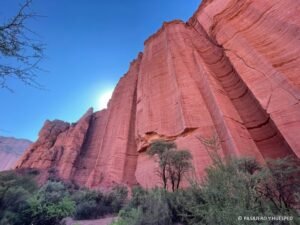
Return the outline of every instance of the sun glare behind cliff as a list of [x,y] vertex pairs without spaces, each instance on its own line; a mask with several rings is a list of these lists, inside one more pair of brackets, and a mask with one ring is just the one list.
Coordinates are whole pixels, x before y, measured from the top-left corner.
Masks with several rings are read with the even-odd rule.
[[111,97],[112,97],[113,89],[108,89],[110,90],[107,90],[101,93],[98,100],[98,105],[96,106],[96,110],[101,110],[108,107],[107,106],[107,105]]

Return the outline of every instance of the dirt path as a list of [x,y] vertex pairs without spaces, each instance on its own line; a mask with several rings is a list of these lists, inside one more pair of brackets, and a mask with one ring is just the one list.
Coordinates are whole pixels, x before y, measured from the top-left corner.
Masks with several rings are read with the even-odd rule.
[[116,218],[117,217],[109,217],[105,218],[96,220],[77,220],[69,219],[71,218],[66,219],[66,225],[108,225],[112,223]]

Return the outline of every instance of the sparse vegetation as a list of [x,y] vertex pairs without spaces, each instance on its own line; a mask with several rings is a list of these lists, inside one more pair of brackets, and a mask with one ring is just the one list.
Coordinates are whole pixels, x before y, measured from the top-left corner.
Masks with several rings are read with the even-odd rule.
[[[166,181],[161,189],[145,190],[140,187],[134,188],[132,192],[132,198],[125,208],[119,212],[119,220],[113,223],[113,225],[144,225],[171,224],[180,223],[186,225],[202,225],[212,224],[219,225],[228,224],[232,225],[249,224],[269,224],[276,225],[295,224],[300,224],[299,216],[300,194],[300,172],[299,161],[290,157],[278,160],[270,160],[267,165],[261,165],[251,158],[233,159],[222,160],[218,151],[220,147],[217,137],[209,139],[199,138],[206,147],[213,162],[211,166],[206,169],[207,175],[203,181],[193,181],[187,189],[180,189],[176,188],[173,192],[168,192],[165,187]],[[170,178],[167,171],[168,166],[165,153],[175,147],[173,144],[157,143],[150,148],[150,155],[157,154],[160,161],[160,175],[163,181]],[[278,218],[278,216],[286,216],[290,220],[251,220],[247,220],[250,216],[263,218],[267,217]],[[164,168],[166,173],[163,172]]]
[[[141,225],[174,224],[179,222],[182,224],[191,225],[214,224],[219,225],[228,224],[232,225],[245,224],[272,224],[276,225],[295,224],[300,224],[298,211],[299,203],[299,180],[295,178],[291,183],[287,182],[293,174],[300,172],[299,166],[294,165],[289,173],[286,169],[284,173],[282,167],[268,168],[264,166],[260,166],[254,159],[233,159],[225,163],[213,165],[207,169],[207,176],[203,182],[199,183],[195,182],[189,188],[172,192],[168,192],[164,189],[160,189],[146,190],[139,187],[134,189],[131,201],[128,204],[119,214],[120,219],[112,224],[115,225]],[[267,216],[275,218],[279,216],[288,216],[293,218],[293,220],[287,221],[241,221],[237,219],[240,217],[244,218],[254,216],[260,217]],[[273,160],[271,164],[291,166],[291,159]],[[278,173],[282,175],[273,175]]]
[[[299,224],[300,186],[300,172],[299,161],[291,157],[270,161],[265,165],[261,165],[251,158],[233,159],[222,160],[218,153],[218,145],[216,140],[210,140],[200,139],[205,143],[209,143],[208,147],[213,163],[206,170],[206,176],[201,182],[197,181],[191,182],[189,187],[181,190],[178,185],[178,177],[172,182],[170,167],[174,165],[174,172],[176,168],[173,162],[189,164],[190,156],[179,156],[175,159],[170,158],[170,152],[179,152],[172,143],[163,143],[155,144],[160,147],[152,150],[151,156],[157,154],[159,160],[163,158],[163,162],[159,161],[160,165],[160,175],[165,168],[166,186],[147,190],[139,186],[133,188],[130,201],[127,197],[128,191],[124,186],[116,186],[108,193],[80,188],[73,184],[54,180],[50,180],[39,189],[33,178],[38,173],[29,170],[27,174],[19,175],[15,172],[6,172],[0,173],[0,225],[44,225],[60,224],[63,218],[70,217],[77,219],[96,219],[106,215],[119,214],[118,219],[112,225],[172,225],[178,223],[185,225],[203,225],[211,224],[220,225],[227,224],[234,225],[243,224],[284,225],[289,224],[294,225]],[[260,217],[270,217],[287,216],[293,220],[251,220],[243,219],[251,216]],[[186,169],[179,171],[186,171],[191,167],[183,165]],[[170,183],[172,188],[170,193],[167,188]]]
[[47,225],[60,224],[63,218],[68,217],[73,217],[77,219],[97,219],[105,215],[117,214],[125,204],[128,192],[126,187],[120,186],[115,186],[110,192],[106,193],[80,188],[73,184],[55,180],[50,180],[42,186],[38,187],[33,177],[38,173],[30,171],[26,174],[20,175],[14,171],[0,173],[0,225]]

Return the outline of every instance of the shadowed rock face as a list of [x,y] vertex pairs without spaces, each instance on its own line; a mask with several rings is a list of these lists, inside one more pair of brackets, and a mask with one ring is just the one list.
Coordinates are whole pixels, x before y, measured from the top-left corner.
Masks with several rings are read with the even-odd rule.
[[18,139],[10,137],[1,137],[0,135],[0,171],[12,169],[17,160],[20,158],[26,149],[32,142],[28,140],[22,139]]
[[18,168],[30,167],[44,169],[55,167],[62,178],[90,187],[109,187],[115,183],[122,183],[130,186],[138,183],[145,187],[151,187],[159,184],[155,170],[158,166],[146,153],[147,148],[152,141],[161,138],[175,141],[179,148],[186,148],[192,153],[195,176],[199,178],[204,175],[204,169],[211,163],[208,153],[197,137],[210,137],[215,133],[219,136],[222,149],[221,156],[247,156],[254,157],[263,163],[266,158],[278,158],[290,155],[300,158],[300,79],[299,75],[300,71],[300,6],[297,1],[289,0],[266,1],[262,0],[208,0],[203,2],[191,19],[186,23],[179,21],[164,23],[162,28],[145,42],[145,49],[131,64],[129,71],[120,80],[106,110],[94,113],[90,110],[75,124],[71,125],[61,121],[46,122],[40,133],[39,139],[28,149],[18,164]]

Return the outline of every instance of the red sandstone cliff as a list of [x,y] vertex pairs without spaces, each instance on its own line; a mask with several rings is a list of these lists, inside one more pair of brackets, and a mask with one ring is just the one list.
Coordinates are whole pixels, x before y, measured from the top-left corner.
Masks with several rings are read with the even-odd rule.
[[90,110],[75,124],[71,125],[61,121],[46,122],[36,143],[30,147],[16,167],[31,167],[45,169],[56,167],[61,177],[89,187],[109,186],[115,183],[124,183],[131,185],[138,183],[146,187],[150,187],[158,184],[155,172],[156,163],[146,155],[147,146],[155,139],[162,138],[175,141],[179,147],[188,149],[192,152],[196,176],[203,177],[204,169],[210,162],[209,155],[196,136],[209,137],[216,132],[220,138],[223,156],[250,156],[262,161],[267,158],[275,158],[290,155],[300,158],[300,76],[300,4],[292,0],[267,1],[263,0],[208,0],[203,2],[192,18],[186,23],[179,21],[164,23],[162,28],[145,42],[145,49],[131,65],[129,70],[119,82],[106,110],[94,113]]
[[11,137],[1,137],[0,135],[0,171],[12,169],[17,161],[22,155],[26,149],[31,143],[29,140],[22,139],[18,139]]

